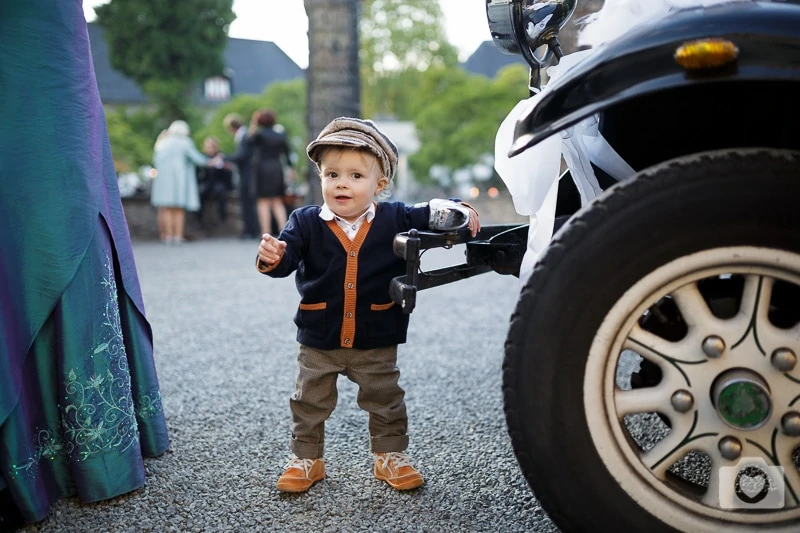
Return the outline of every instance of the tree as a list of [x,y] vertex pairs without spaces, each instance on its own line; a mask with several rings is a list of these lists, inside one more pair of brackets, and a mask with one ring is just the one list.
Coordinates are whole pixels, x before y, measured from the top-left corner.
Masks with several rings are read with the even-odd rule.
[[433,69],[426,74],[416,92],[417,96],[411,108],[416,117],[415,122],[421,145],[420,151],[410,156],[410,164],[418,181],[425,182],[433,166],[444,168],[450,174],[457,170],[480,163],[488,155],[493,156],[495,138],[498,126],[517,102],[528,97],[528,69],[521,65],[511,65],[501,70],[494,80],[468,73],[459,68]]
[[136,128],[127,115],[127,109],[117,109],[115,110],[106,110],[106,120],[110,143],[113,148],[113,152],[115,168],[118,173],[136,171],[140,166],[152,163],[153,147],[155,135],[149,135]]
[[[307,73],[308,87],[308,103],[307,108],[309,141],[313,140],[330,121],[339,116],[361,116],[360,97],[358,43],[359,43],[358,26],[361,0],[303,0],[309,21],[309,65]],[[311,203],[321,203],[322,199],[318,181],[313,175],[313,166],[309,171],[310,199]]]
[[457,53],[454,47],[447,41],[442,22],[443,17],[438,0],[363,0],[364,9],[359,28],[361,36],[362,72],[367,73],[367,80],[372,73],[377,75],[412,69],[423,71],[429,68],[451,66],[458,63]]
[[430,69],[450,67],[458,64],[457,51],[447,40],[443,27],[441,9],[437,0],[363,0],[363,12],[359,27],[361,43],[361,76],[364,89],[362,100],[366,116],[390,115],[400,118],[409,118],[407,107],[409,88],[415,86],[422,73]]
[[167,121],[188,117],[193,90],[204,77],[222,74],[224,65],[222,57],[227,41],[228,28],[235,18],[232,8],[233,0],[197,0],[180,2],[159,0],[113,0],[95,8],[98,23],[105,28],[112,66],[136,82],[151,101],[157,105]]

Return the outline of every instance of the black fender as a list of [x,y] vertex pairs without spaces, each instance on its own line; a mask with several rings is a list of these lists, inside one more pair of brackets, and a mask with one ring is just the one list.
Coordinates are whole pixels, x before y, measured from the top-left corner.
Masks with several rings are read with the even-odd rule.
[[[631,31],[619,39],[603,45],[570,71],[550,84],[536,106],[524,112],[517,123],[510,155],[516,155],[547,137],[577,123],[588,116],[627,101],[658,93],[704,85],[744,82],[789,83],[800,84],[800,3],[736,2],[705,8],[685,9]],[[673,56],[679,47],[688,42],[704,38],[720,38],[729,40],[737,46],[739,53],[734,62],[719,68],[689,71],[677,64]]]

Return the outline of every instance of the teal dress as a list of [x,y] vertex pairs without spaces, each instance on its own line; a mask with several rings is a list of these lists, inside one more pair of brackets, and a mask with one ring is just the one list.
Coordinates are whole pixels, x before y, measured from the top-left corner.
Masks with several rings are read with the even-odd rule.
[[99,98],[81,0],[0,1],[0,209],[0,500],[13,502],[0,508],[0,514],[17,512],[27,523],[43,519],[56,499],[76,495],[85,503],[114,497],[141,487],[145,481],[142,457],[162,454],[169,444],[153,357],[151,329],[146,319],[131,244],[119,194],[102,105]]

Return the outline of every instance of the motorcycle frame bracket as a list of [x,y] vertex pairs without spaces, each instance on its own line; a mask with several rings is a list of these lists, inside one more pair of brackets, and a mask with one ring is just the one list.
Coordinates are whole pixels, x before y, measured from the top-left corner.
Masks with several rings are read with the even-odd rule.
[[[469,230],[465,228],[456,232],[427,232],[413,229],[396,235],[393,245],[395,255],[406,260],[406,275],[393,278],[390,284],[390,297],[406,314],[410,314],[416,306],[416,292],[493,271],[505,275],[513,275],[518,276],[527,238],[528,224],[485,225],[475,237],[471,237]],[[425,250],[433,248],[450,248],[457,244],[466,244],[466,261],[461,264],[425,272],[421,271],[421,255]]]

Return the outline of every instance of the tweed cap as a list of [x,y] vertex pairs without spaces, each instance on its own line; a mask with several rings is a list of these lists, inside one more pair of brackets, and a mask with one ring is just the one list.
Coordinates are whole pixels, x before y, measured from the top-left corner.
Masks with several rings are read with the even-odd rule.
[[307,146],[307,156],[319,166],[321,149],[328,146],[334,146],[348,148],[365,148],[375,155],[381,165],[384,175],[391,180],[394,176],[398,158],[398,151],[393,142],[375,126],[373,122],[369,120],[346,117],[339,117],[330,122],[319,134],[317,138]]

